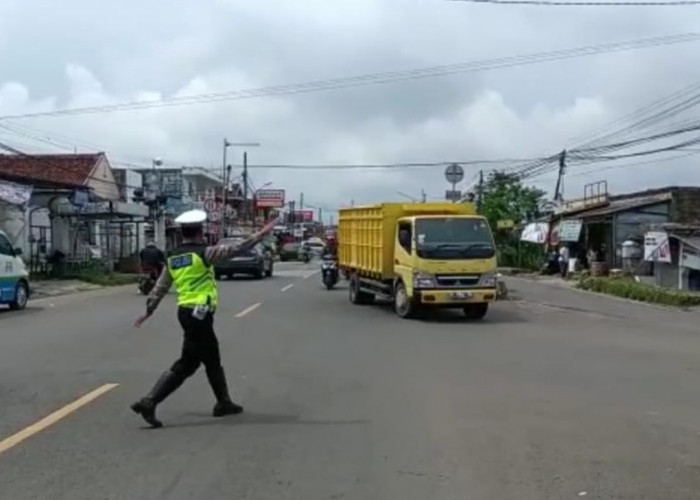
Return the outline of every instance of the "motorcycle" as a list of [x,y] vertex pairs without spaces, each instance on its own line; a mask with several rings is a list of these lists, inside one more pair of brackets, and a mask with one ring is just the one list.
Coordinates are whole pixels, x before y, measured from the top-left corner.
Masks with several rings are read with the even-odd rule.
[[336,259],[332,257],[324,256],[322,262],[322,280],[327,289],[330,290],[337,284],[339,276],[338,268]]
[[158,270],[154,268],[143,268],[138,281],[138,290],[140,294],[144,295],[148,295],[153,289],[158,278]]

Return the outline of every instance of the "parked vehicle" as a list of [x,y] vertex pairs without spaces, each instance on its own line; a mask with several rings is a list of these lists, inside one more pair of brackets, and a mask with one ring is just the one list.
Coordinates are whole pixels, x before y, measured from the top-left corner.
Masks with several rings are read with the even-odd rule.
[[355,304],[370,304],[378,297],[392,299],[397,316],[404,318],[413,317],[420,310],[426,308],[461,308],[468,318],[480,319],[485,316],[490,302],[496,300],[496,254],[491,230],[486,219],[477,215],[474,204],[450,203],[427,203],[415,204],[388,203],[373,206],[348,208],[340,210],[339,227],[339,266],[347,271],[350,279],[349,294],[350,301]]
[[282,245],[279,256],[280,256],[280,261],[284,262],[292,260],[297,260],[299,257],[299,250],[301,245],[298,243],[287,243]]
[[319,238],[309,238],[308,240],[304,241],[303,245],[309,250],[310,254],[314,257],[321,257],[323,253],[325,246],[324,242]]
[[22,250],[18,248],[13,248],[8,237],[4,232],[0,231],[0,304],[6,304],[13,310],[21,310],[25,308],[30,296],[29,273],[21,257]]
[[331,290],[337,283],[339,279],[339,275],[337,262],[334,256],[330,255],[324,255],[323,257],[321,269],[322,271],[322,281],[328,290]]
[[310,248],[306,243],[302,243],[300,247],[299,246],[299,251],[298,260],[302,261],[302,262],[306,263],[310,262],[310,261],[312,257],[312,252]]
[[[215,265],[215,273],[217,280],[224,276],[231,278],[235,275],[250,275],[257,279],[261,279],[265,277],[271,277],[273,273],[273,256],[271,251],[262,244],[258,244],[247,252],[241,255],[235,257],[226,262]],[[223,244],[236,244],[244,239],[240,237],[222,240]]]

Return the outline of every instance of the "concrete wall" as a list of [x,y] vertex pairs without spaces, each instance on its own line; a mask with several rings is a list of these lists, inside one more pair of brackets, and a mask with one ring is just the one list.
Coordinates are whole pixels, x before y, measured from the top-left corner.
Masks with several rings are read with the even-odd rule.
[[654,278],[656,286],[673,289],[678,289],[678,264],[666,263],[654,262]]
[[679,188],[673,191],[673,195],[671,207],[671,222],[690,224],[700,224],[700,188]]
[[105,156],[102,156],[100,160],[96,166],[87,182],[87,186],[93,189],[94,193],[99,197],[106,200],[115,201],[120,200],[120,192],[113,173]]

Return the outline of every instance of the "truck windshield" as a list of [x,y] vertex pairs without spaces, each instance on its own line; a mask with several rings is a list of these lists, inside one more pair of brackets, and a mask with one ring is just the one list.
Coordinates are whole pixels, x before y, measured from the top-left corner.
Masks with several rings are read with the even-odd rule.
[[415,221],[416,244],[418,257],[429,259],[477,259],[490,258],[495,255],[495,250],[492,235],[487,223],[484,219],[456,218],[433,218],[429,219],[419,219]]

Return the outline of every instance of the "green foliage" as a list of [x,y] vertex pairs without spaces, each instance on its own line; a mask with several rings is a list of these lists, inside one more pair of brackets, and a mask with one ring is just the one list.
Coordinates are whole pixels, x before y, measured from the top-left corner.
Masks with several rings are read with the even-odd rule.
[[637,282],[630,278],[616,278],[588,277],[583,279],[578,283],[578,287],[582,289],[616,296],[638,301],[674,306],[681,307],[695,306],[700,305],[700,294],[685,292],[657,287]]
[[512,236],[512,240],[506,241],[502,239],[497,245],[497,255],[499,266],[518,268],[536,271],[540,269],[544,258],[544,251],[542,246],[530,243],[518,241],[518,233]]
[[524,186],[518,176],[498,171],[490,174],[484,184],[482,192],[482,199],[481,212],[488,220],[494,229],[499,220],[513,220],[516,224],[536,218],[539,214],[539,206],[545,194],[542,190],[532,187]]
[[546,192],[533,187],[524,186],[519,178],[515,175],[497,171],[490,174],[484,183],[482,194],[481,214],[485,216],[493,229],[497,248],[499,265],[507,267],[518,267],[536,270],[541,266],[544,253],[540,245],[519,242],[519,232],[511,229],[499,230],[497,224],[499,220],[511,220],[517,225],[539,216],[539,207]]

